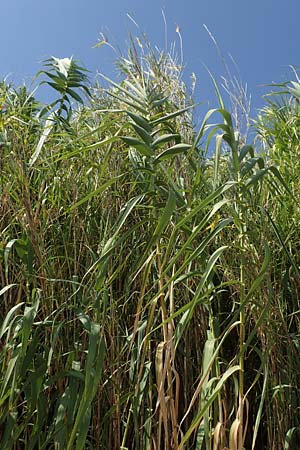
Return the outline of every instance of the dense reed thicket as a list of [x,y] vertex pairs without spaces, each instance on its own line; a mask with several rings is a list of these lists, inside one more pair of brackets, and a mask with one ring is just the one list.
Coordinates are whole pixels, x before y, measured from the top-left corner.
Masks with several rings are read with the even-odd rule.
[[193,124],[193,101],[181,77],[181,70],[172,54],[152,50],[148,44],[139,42],[117,63],[123,81],[118,84],[103,78],[100,84],[90,88],[86,73],[75,60],[51,58],[39,76],[55,90],[58,99],[48,106],[42,105],[24,87],[16,89],[3,82],[0,87],[1,240],[0,245],[1,314],[0,346],[0,450],[20,449],[198,450],[296,450],[300,437],[299,288],[300,284],[299,181],[300,81],[285,84],[283,93],[272,95],[254,123],[255,144],[245,143],[216,86],[217,108],[207,111],[200,126]]

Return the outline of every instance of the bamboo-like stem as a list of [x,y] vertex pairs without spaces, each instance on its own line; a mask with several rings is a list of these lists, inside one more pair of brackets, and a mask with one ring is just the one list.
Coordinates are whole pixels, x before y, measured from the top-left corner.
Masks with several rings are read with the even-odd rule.
[[[238,450],[243,450],[244,424],[244,354],[245,332],[245,263],[244,258],[245,236],[245,228],[242,202],[243,203],[242,195],[239,191],[238,197],[240,210],[239,215],[240,228],[239,245],[241,253],[240,266],[240,284],[241,288],[240,293],[240,325],[239,348],[239,364],[240,368],[239,375],[239,387],[238,410],[238,418],[239,422],[238,435]],[[238,175],[238,180],[240,183],[240,172]]]
[[[177,425],[176,402],[174,398],[173,386],[172,363],[173,330],[171,322],[168,325],[166,322],[168,315],[163,292],[163,286],[164,284],[162,276],[163,269],[161,259],[161,250],[159,242],[157,245],[157,259],[159,283],[159,291],[161,292],[160,299],[161,313],[162,317],[164,341],[166,349],[164,362],[167,380],[167,390],[166,394],[168,398],[168,403],[169,407],[167,408],[169,419],[172,425],[171,432],[172,438],[168,441],[166,449],[169,448],[170,442],[172,450],[178,450]],[[169,435],[169,430],[165,430],[165,437]],[[170,300],[172,310],[172,297]]]

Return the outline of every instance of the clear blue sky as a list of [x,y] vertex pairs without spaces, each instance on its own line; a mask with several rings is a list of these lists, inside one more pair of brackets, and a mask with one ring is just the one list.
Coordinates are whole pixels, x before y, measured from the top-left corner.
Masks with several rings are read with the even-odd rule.
[[206,63],[218,80],[224,72],[215,48],[203,26],[205,23],[217,40],[225,56],[229,53],[232,54],[239,68],[242,80],[247,84],[253,98],[253,107],[262,106],[261,95],[267,91],[258,85],[293,78],[288,65],[300,65],[299,25],[300,7],[300,0],[217,0],[74,0],[1,0],[0,53],[0,77],[13,73],[8,79],[18,83],[25,81],[28,85],[32,77],[41,67],[40,62],[49,56],[66,57],[73,56],[83,62],[85,66],[95,74],[97,70],[113,77],[115,54],[109,47],[92,48],[102,31],[113,45],[125,49],[129,30],[135,34],[136,29],[126,14],[130,14],[147,34],[152,43],[163,49],[165,30],[161,10],[164,10],[168,26],[168,42],[178,40],[176,26],[180,26],[183,44],[186,80],[193,71],[197,76],[197,90],[196,95],[198,101],[210,101],[210,106],[215,106],[210,80],[201,63]]

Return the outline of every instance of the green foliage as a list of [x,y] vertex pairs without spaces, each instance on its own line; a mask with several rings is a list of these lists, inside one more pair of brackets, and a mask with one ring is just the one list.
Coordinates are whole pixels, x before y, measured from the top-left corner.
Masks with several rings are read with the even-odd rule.
[[88,80],[86,73],[88,71],[82,67],[72,58],[65,58],[61,59],[53,57],[44,62],[45,70],[40,71],[38,75],[44,75],[48,78],[40,84],[46,83],[56,91],[61,96],[48,106],[53,109],[56,105],[60,105],[57,114],[58,117],[65,111],[69,119],[72,111],[71,104],[72,99],[79,103],[83,104],[83,99],[75,90],[83,90],[87,96],[90,96],[90,92],[86,84]]
[[[1,182],[0,189],[0,297],[2,301],[0,331],[0,450],[160,449],[173,450],[294,449],[299,435],[299,300],[299,241],[297,223],[299,212],[299,178],[296,171],[298,142],[298,80],[285,86],[286,92],[278,103],[271,101],[260,113],[256,126],[261,139],[253,145],[242,143],[214,79],[219,107],[206,112],[199,130],[193,125],[193,104],[181,79],[181,69],[171,54],[153,50],[147,41],[132,41],[127,58],[121,58],[118,65],[123,80],[119,83],[104,78],[109,87],[89,87],[86,72],[75,60],[51,58],[40,73],[59,96],[51,105],[40,105],[24,87],[16,90],[2,82],[0,88],[1,108],[0,121]],[[85,104],[80,92],[87,94],[90,103]]]

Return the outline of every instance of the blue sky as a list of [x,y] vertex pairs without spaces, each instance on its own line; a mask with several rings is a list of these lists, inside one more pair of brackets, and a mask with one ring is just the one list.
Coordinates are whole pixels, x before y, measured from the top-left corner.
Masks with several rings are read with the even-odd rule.
[[209,101],[211,107],[215,106],[213,90],[203,63],[207,65],[219,81],[224,72],[219,56],[203,24],[206,24],[215,37],[225,57],[229,52],[237,63],[242,81],[248,85],[248,90],[252,95],[253,110],[263,104],[261,97],[267,90],[260,85],[286,80],[293,77],[288,65],[300,65],[299,25],[300,7],[300,0],[248,0],[153,0],[149,1],[137,0],[51,0],[47,1],[35,0],[1,0],[0,53],[0,77],[11,74],[8,79],[18,84],[24,81],[29,84],[33,76],[41,67],[41,61],[50,56],[65,57],[73,56],[83,62],[86,67],[92,71],[92,78],[98,70],[114,78],[114,62],[116,55],[110,47],[92,48],[102,32],[113,46],[125,49],[129,30],[134,34],[139,32],[126,14],[131,15],[139,25],[141,30],[146,32],[151,42],[161,48],[165,47],[165,28],[161,11],[163,8],[168,27],[168,44],[175,40],[180,47],[176,26],[180,27],[183,44],[186,81],[194,71],[197,77],[196,101]]

